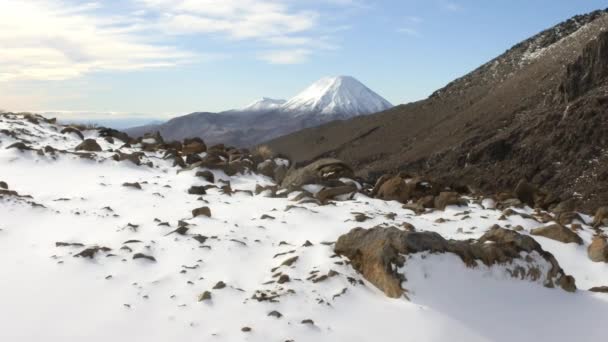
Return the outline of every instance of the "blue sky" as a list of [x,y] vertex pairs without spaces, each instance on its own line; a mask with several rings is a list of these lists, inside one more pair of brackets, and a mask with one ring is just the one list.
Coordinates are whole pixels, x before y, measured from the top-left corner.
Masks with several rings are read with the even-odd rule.
[[135,116],[166,117],[197,111],[217,111],[241,107],[260,97],[289,98],[319,78],[330,75],[352,75],[395,104],[422,99],[451,80],[468,72],[526,38],[572,16],[608,6],[605,1],[539,0],[498,0],[494,1],[450,0],[123,0],[86,1],[65,0],[0,0],[0,109],[17,111],[64,111],[66,116],[92,117],[96,116],[119,117]]

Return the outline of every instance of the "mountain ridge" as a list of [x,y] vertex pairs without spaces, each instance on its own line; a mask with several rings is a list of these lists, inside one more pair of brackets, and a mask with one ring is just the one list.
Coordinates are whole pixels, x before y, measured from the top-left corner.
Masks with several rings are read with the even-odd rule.
[[[269,147],[300,162],[328,156],[345,160],[361,170],[359,176],[376,178],[387,172],[429,173],[451,182],[463,182],[485,190],[512,189],[520,179],[529,179],[537,186],[546,188],[560,198],[567,198],[577,194],[582,205],[591,208],[608,198],[599,188],[608,190],[607,171],[600,165],[591,170],[586,169],[578,160],[602,160],[606,141],[601,136],[608,131],[608,124],[600,114],[605,112],[606,81],[604,65],[608,59],[601,59],[608,23],[608,11],[602,10],[574,17],[517,44],[503,54],[443,87],[424,100],[396,107],[380,113],[327,124],[268,141]],[[571,85],[580,90],[576,98],[569,97],[573,92]],[[587,75],[594,65],[593,81]]]
[[226,143],[238,146],[252,146],[269,139],[277,137],[305,128],[312,127],[335,120],[341,120],[363,115],[393,107],[390,103],[351,76],[324,77],[288,101],[265,97],[256,101],[241,109],[235,109],[219,113],[197,112],[174,118],[162,124],[134,127],[124,130],[132,136],[141,136],[148,132],[159,131],[166,139],[177,140],[192,137],[200,137],[211,143]]

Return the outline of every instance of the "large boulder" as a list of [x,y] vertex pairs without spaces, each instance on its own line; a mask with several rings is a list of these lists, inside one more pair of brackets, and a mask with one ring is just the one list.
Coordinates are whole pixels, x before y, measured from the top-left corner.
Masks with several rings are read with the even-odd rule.
[[514,191],[514,193],[519,200],[524,203],[531,207],[535,207],[535,198],[537,191],[535,186],[522,179],[517,185]]
[[296,169],[290,169],[283,180],[281,185],[285,188],[295,190],[304,185],[311,184],[323,184],[328,181],[335,180],[345,177],[350,178],[354,177],[354,173],[350,166],[340,160],[329,158],[323,158],[325,159],[320,159],[306,166]]
[[203,141],[201,140],[194,140],[184,144],[182,148],[182,152],[184,155],[197,154],[201,153],[206,152],[207,148]]
[[445,210],[446,207],[451,205],[462,206],[466,206],[468,201],[461,199],[459,194],[455,192],[441,192],[438,196],[434,198],[434,205],[436,209],[441,210]]
[[409,190],[407,185],[404,179],[399,176],[395,176],[388,179],[384,180],[378,188],[376,196],[377,198],[389,201],[393,200],[405,203],[409,200]]
[[583,240],[573,231],[559,224],[553,224],[551,225],[532,229],[530,233],[531,235],[542,236],[547,238],[565,243],[576,243],[580,245],[583,244]]
[[[481,263],[487,266],[500,265],[506,266],[511,276],[518,279],[541,280],[546,287],[558,286],[567,291],[572,292],[576,290],[573,278],[565,274],[552,254],[546,251],[532,238],[514,231],[494,226],[478,240],[446,240],[436,232],[416,232],[404,231],[394,227],[383,227],[379,226],[370,229],[356,228],[339,238],[335,246],[335,252],[350,259],[352,266],[369,281],[384,292],[388,296],[394,298],[401,297],[405,292],[401,285],[406,279],[398,270],[406,265],[404,255],[423,252],[440,253],[452,253],[458,255],[468,267],[474,267]],[[550,266],[544,274],[538,263],[544,260]],[[511,263],[516,259],[521,260],[516,264],[528,263],[529,267],[525,268]],[[529,255],[536,252],[543,260],[535,260]]]
[[317,199],[323,203],[327,202],[326,201],[334,199],[339,196],[353,193],[358,190],[356,185],[352,184],[342,185],[343,186],[331,187],[325,188],[319,191],[315,196]]
[[588,247],[588,257],[594,262],[608,262],[608,243],[605,237],[601,236],[598,236],[593,239],[591,244]]
[[102,149],[95,139],[85,139],[84,141],[77,146],[76,145],[75,151],[79,151],[99,152],[103,150]]
[[598,227],[607,223],[608,223],[608,206],[604,206],[597,209],[595,215],[594,214],[593,225],[594,227]]

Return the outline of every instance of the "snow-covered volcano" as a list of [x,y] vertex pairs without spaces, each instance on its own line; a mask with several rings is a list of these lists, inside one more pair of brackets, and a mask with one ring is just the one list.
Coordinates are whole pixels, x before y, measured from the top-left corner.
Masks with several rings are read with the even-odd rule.
[[240,111],[251,112],[264,111],[277,109],[286,103],[286,100],[280,99],[274,99],[266,97],[257,100],[251,103],[247,106],[241,109]]
[[313,113],[318,114],[333,115],[338,114],[350,117],[378,112],[391,108],[393,105],[353,77],[349,76],[338,76],[334,77],[325,77],[319,80],[291,99],[280,108],[285,111],[295,113],[299,115]]

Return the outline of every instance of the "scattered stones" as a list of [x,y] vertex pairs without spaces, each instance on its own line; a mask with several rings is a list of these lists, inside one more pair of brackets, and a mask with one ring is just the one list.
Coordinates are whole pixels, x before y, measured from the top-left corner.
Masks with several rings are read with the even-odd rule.
[[561,225],[557,224],[553,224],[548,226],[532,229],[530,233],[532,235],[541,236],[558,241],[565,243],[575,243],[580,245],[583,244],[583,240],[576,233],[569,229]]

